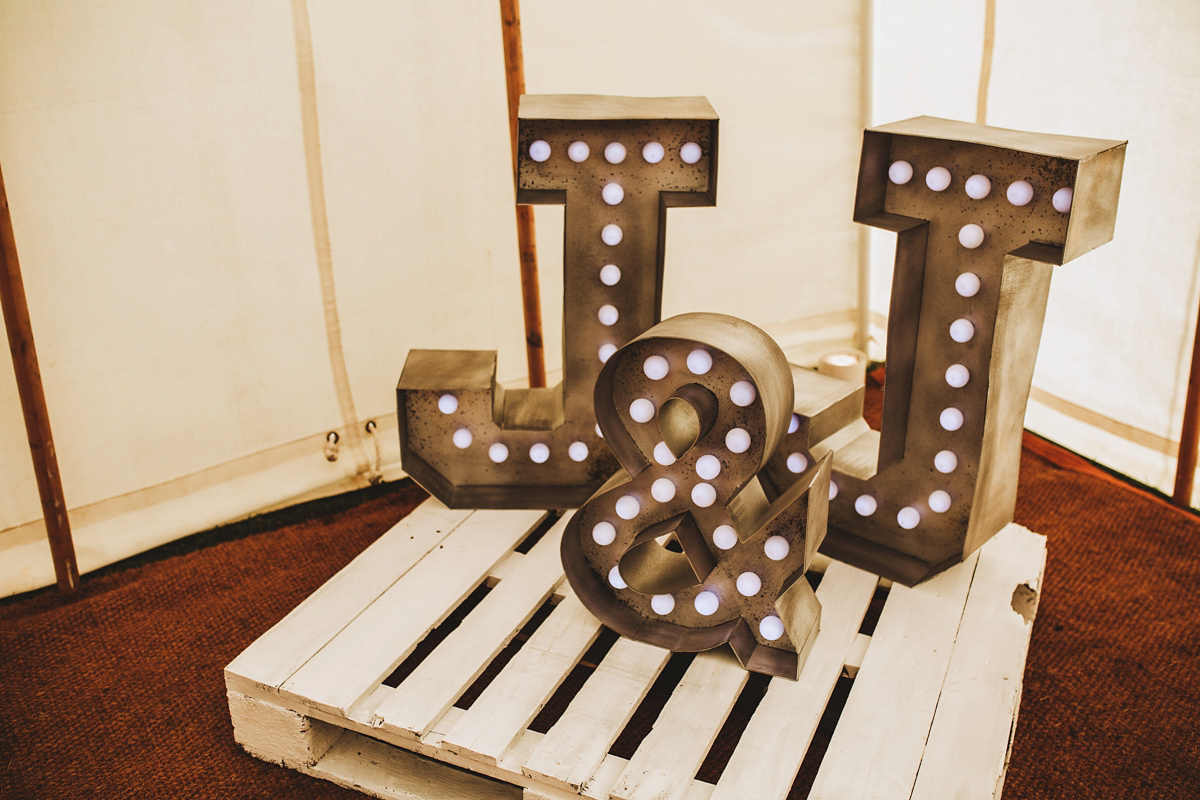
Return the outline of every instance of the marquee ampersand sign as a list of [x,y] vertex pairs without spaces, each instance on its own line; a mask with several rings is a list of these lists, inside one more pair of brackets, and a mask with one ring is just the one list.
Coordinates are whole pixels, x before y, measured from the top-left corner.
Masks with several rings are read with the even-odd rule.
[[868,430],[852,400],[860,389],[796,369],[797,415],[788,436],[767,469],[769,487],[785,487],[822,455],[835,451],[828,537],[821,550],[833,557],[910,585],[958,563],[1013,519],[1023,423],[1048,296],[1052,265],[1062,264],[1112,239],[1125,149],[1125,142],[1028,133],[924,117],[865,131],[855,211],[856,221],[898,233],[887,342],[887,381],[881,434]]
[[591,397],[600,368],[617,348],[659,321],[667,207],[715,204],[717,116],[704,98],[633,98],[580,95],[533,95],[520,98],[517,197],[519,203],[564,205],[563,382],[554,388],[506,389],[497,384],[495,351],[411,350],[397,388],[402,465],[409,475],[448,506],[474,508],[571,508],[584,501],[619,467],[597,430]]
[[782,351],[764,332],[744,321],[723,315],[695,313],[667,319],[623,347],[604,366],[595,389],[596,413],[603,435],[626,471],[613,477],[573,515],[561,541],[564,570],[577,596],[603,623],[624,636],[678,651],[700,651],[728,642],[741,662],[750,670],[793,678],[819,628],[820,605],[804,574],[825,533],[830,462],[828,458],[770,504],[757,481],[758,472],[786,432],[793,404],[792,376]]

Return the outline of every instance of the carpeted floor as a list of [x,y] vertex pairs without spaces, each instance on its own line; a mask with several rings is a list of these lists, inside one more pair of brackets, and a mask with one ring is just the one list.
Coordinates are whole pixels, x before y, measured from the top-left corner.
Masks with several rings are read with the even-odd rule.
[[[424,498],[422,490],[404,482],[279,512],[205,534],[86,577],[82,591],[68,598],[51,589],[0,601],[0,798],[353,798],[362,796],[249,757],[232,741],[221,670],[234,656]],[[1026,798],[1200,798],[1200,520],[1130,488],[1027,436],[1016,521],[1050,537],[1046,580],[1027,665],[1023,698],[1004,798]],[[803,798],[804,774],[794,794]]]

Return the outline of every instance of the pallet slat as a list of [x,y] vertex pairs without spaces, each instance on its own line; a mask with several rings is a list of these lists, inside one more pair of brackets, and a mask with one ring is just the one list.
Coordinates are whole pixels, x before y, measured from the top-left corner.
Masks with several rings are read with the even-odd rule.
[[577,792],[592,777],[608,750],[665,665],[670,655],[669,651],[628,639],[620,639],[615,644],[523,767],[524,774],[546,781],[551,785]]
[[610,794],[616,800],[681,800],[750,676],[729,650],[723,649],[700,654],[694,659],[657,719],[652,729],[640,745]]
[[857,798],[892,798],[909,795],[918,770],[978,558],[978,552],[960,564],[915,587],[892,586],[871,641],[812,788],[809,799],[850,800]]
[[226,668],[227,679],[243,679],[274,691],[322,647],[441,541],[472,514],[470,510],[451,510],[431,497],[417,507],[241,653]]
[[442,620],[485,578],[490,568],[514,548],[543,517],[545,512],[476,511],[324,646],[281,686],[281,691],[330,712],[349,714],[352,706],[368,694],[407,656],[425,635]]
[[562,533],[569,519],[568,515],[556,523],[442,643],[389,696],[374,712],[373,724],[417,739],[425,735],[439,718],[478,677],[497,654],[525,624],[564,578],[560,568],[559,551]]
[[773,680],[742,736],[717,784],[711,800],[780,800],[788,794],[802,760],[795,756],[806,752],[848,655],[857,639],[859,629],[878,582],[877,576],[838,562],[829,565],[816,593],[822,605],[820,630],[796,682]]
[[523,732],[596,638],[602,625],[568,589],[565,597],[513,658],[480,695],[444,739],[443,745],[453,752],[471,756],[486,763],[495,764]]
[[992,798],[1000,795],[1019,702],[1025,663],[1045,565],[1045,539],[1015,525],[1009,525],[982,548],[962,621],[912,797],[916,800],[935,800],[953,797]]

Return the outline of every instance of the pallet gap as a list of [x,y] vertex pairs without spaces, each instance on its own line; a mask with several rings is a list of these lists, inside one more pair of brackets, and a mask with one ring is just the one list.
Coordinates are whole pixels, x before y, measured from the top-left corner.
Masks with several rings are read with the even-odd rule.
[[632,759],[634,753],[651,729],[668,700],[696,656],[694,653],[673,653],[643,699],[617,738],[608,750],[609,754],[626,759]]
[[445,618],[443,622],[434,628],[418,643],[414,649],[388,677],[384,679],[383,684],[390,687],[395,688],[416,669],[427,656],[460,625],[470,611],[476,607],[492,589],[485,581],[479,585]]
[[752,717],[760,704],[772,680],[771,676],[752,672],[740,693],[730,713],[709,750],[696,775],[696,779],[706,783],[717,784]]
[[528,725],[529,730],[544,734],[556,723],[592,673],[619,638],[618,634],[606,627],[601,627],[600,632],[595,641],[583,655],[540,711]]
[[507,664],[520,650],[537,629],[550,615],[559,601],[551,595],[538,609],[507,645],[495,656],[480,675],[466,690],[454,704],[454,707],[467,710]]
[[537,543],[558,521],[562,515],[562,511],[550,510],[534,529],[513,549],[516,553],[527,554]]
[[854,683],[854,678],[843,676],[837,680],[813,736],[788,796],[800,798],[808,797],[823,759]]
[[873,635],[890,590],[890,587],[878,586],[873,595],[863,619],[858,632],[868,636]]

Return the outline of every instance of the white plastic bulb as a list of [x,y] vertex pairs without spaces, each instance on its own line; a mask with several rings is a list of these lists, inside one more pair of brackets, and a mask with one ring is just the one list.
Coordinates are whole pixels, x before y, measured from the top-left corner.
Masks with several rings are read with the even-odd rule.
[[574,462],[583,462],[588,458],[589,450],[587,444],[581,441],[576,441],[571,444],[568,449],[568,455]]
[[672,612],[675,606],[675,600],[673,596],[669,594],[654,595],[651,599],[651,608],[657,614],[662,615],[666,615]]
[[957,431],[962,427],[964,420],[963,413],[957,408],[950,407],[943,410],[939,417],[940,424],[946,431]]
[[611,326],[616,323],[619,317],[619,312],[615,307],[609,304],[604,304],[598,311],[597,316],[602,325]]
[[1057,190],[1052,197],[1052,204],[1056,211],[1063,213],[1067,213],[1071,210],[1073,202],[1073,189],[1069,187],[1064,187]]
[[920,513],[916,508],[909,506],[901,509],[897,515],[897,521],[901,528],[912,530],[920,523]]
[[973,249],[977,248],[983,243],[985,236],[983,229],[978,224],[970,223],[961,228],[958,235],[958,239],[961,245],[968,249]]
[[935,467],[940,473],[947,474],[954,472],[958,465],[958,460],[956,455],[952,451],[944,450],[939,452],[935,455],[934,462]]
[[530,144],[528,152],[531,159],[536,162],[545,162],[551,156],[551,147],[545,140],[536,140]]
[[612,164],[617,164],[621,163],[625,160],[627,153],[625,146],[618,142],[612,142],[605,146],[604,154],[606,161]]
[[840,488],[836,482],[831,481],[829,487],[829,491],[828,495],[830,500],[835,499],[839,493]]
[[892,163],[889,168],[888,173],[889,178],[894,184],[901,185],[907,184],[912,178],[914,173],[912,165],[908,161],[899,160]]
[[529,453],[530,459],[534,462],[539,464],[544,463],[548,460],[550,454],[549,447],[543,443],[535,443],[530,448]]
[[862,516],[869,516],[875,513],[877,509],[877,502],[876,498],[870,495],[860,495],[855,501],[855,509],[858,514]]
[[611,182],[602,187],[602,199],[609,205],[616,205],[622,202],[624,195],[624,191],[621,185],[617,183]]
[[616,537],[616,528],[609,522],[605,521],[601,521],[594,526],[592,532],[593,539],[599,546],[606,546],[612,544]]
[[665,157],[665,149],[662,144],[655,142],[650,142],[643,147],[642,154],[645,161],[652,164],[657,164]]
[[648,422],[655,417],[656,410],[653,402],[645,398],[638,398],[631,403],[629,409],[630,415],[636,422],[643,423]]
[[660,503],[664,503],[668,502],[674,498],[676,493],[676,488],[674,483],[669,479],[664,477],[656,480],[652,483],[651,490],[651,494],[654,499]]
[[615,510],[618,516],[626,520],[634,519],[641,511],[640,503],[635,496],[630,495],[626,495],[619,498],[615,504]]
[[702,151],[698,143],[688,142],[681,147],[680,152],[680,157],[683,162],[689,164],[694,164],[698,162],[702,156]]
[[961,388],[969,382],[970,374],[968,369],[963,364],[955,364],[946,369],[945,378],[948,385],[954,388]]
[[601,232],[601,238],[604,243],[610,246],[614,246],[620,243],[623,238],[623,234],[622,230],[618,225],[610,223],[604,226]]
[[694,601],[694,606],[698,613],[705,616],[709,616],[715,613],[719,607],[719,598],[714,592],[706,590],[698,593]]
[[929,188],[936,192],[940,192],[948,188],[951,182],[951,174],[946,168],[938,166],[929,170],[926,175],[926,183]]
[[790,418],[787,433],[790,434],[797,432],[800,426],[800,419],[799,415],[793,413]]
[[608,286],[614,286],[621,280],[621,270],[614,263],[603,266],[599,273],[601,282]]
[[698,483],[692,488],[691,495],[691,499],[694,504],[699,507],[704,508],[710,507],[716,501],[716,491],[709,483]]
[[716,546],[723,550],[728,550],[735,546],[738,542],[738,538],[736,532],[732,526],[723,524],[716,527],[713,532],[713,541]]
[[808,466],[808,459],[804,453],[796,452],[789,455],[786,460],[786,465],[789,471],[795,474],[799,474],[805,471]]
[[951,337],[955,342],[962,343],[969,341],[973,338],[975,331],[974,326],[969,320],[963,319],[957,319],[950,325],[950,333]]
[[659,442],[654,448],[653,455],[656,462],[660,465],[665,466],[669,466],[677,460],[665,442]]
[[490,459],[495,463],[501,463],[508,459],[509,451],[507,446],[500,442],[496,442],[489,446],[488,454]]
[[710,454],[706,454],[697,459],[695,468],[698,476],[702,479],[707,481],[715,479],[719,474],[721,470],[721,461],[715,456]]
[[1033,198],[1034,194],[1034,190],[1032,186],[1028,181],[1020,180],[1009,185],[1006,192],[1007,199],[1012,204],[1016,206],[1026,206]]
[[587,144],[581,141],[574,141],[568,148],[567,152],[569,157],[573,162],[580,163],[586,160],[590,154],[590,149]]
[[652,355],[646,359],[643,365],[643,370],[647,377],[653,380],[660,380],[666,377],[669,372],[669,363],[663,356],[657,355]]
[[739,593],[744,596],[749,597],[757,595],[761,589],[762,583],[761,579],[757,574],[750,572],[744,572],[739,575],[736,580],[736,587]]
[[975,273],[965,272],[958,276],[955,282],[955,288],[957,293],[963,297],[973,297],[978,293],[981,287],[981,282],[979,277]]
[[951,497],[948,492],[941,490],[936,490],[929,495],[928,504],[931,510],[938,513],[943,513],[951,508]]
[[730,398],[733,403],[740,407],[745,407],[753,403],[757,395],[755,387],[750,381],[736,381],[730,388]]
[[598,438],[602,439],[605,438],[603,433],[600,428],[598,423],[594,426],[594,430]]
[[452,434],[452,441],[455,446],[460,449],[465,449],[471,445],[473,438],[471,431],[465,428],[459,428]]
[[790,550],[790,543],[782,536],[776,535],[767,538],[764,544],[764,552],[767,557],[773,561],[777,561],[781,560],[787,556]]
[[458,410],[459,404],[458,400],[454,395],[448,394],[444,394],[439,397],[437,405],[440,412],[444,414],[451,414]]
[[619,590],[627,588],[627,585],[621,576],[618,567],[616,565],[609,571],[608,578],[610,585]]
[[770,615],[764,618],[760,623],[759,630],[760,635],[767,641],[775,641],[781,638],[784,632],[784,624],[778,616]]
[[991,188],[991,180],[982,174],[975,174],[968,178],[965,184],[965,191],[969,198],[978,200],[985,198],[990,194]]
[[609,342],[601,346],[598,350],[598,355],[599,359],[602,363],[606,363],[609,358],[617,351],[617,347]]
[[687,367],[692,374],[699,375],[707,374],[711,370],[713,362],[711,354],[707,351],[703,349],[695,349],[688,354],[686,361]]
[[749,433],[745,430],[741,428],[733,428],[726,434],[725,441],[727,449],[734,453],[743,453],[747,451],[751,444],[751,438]]

